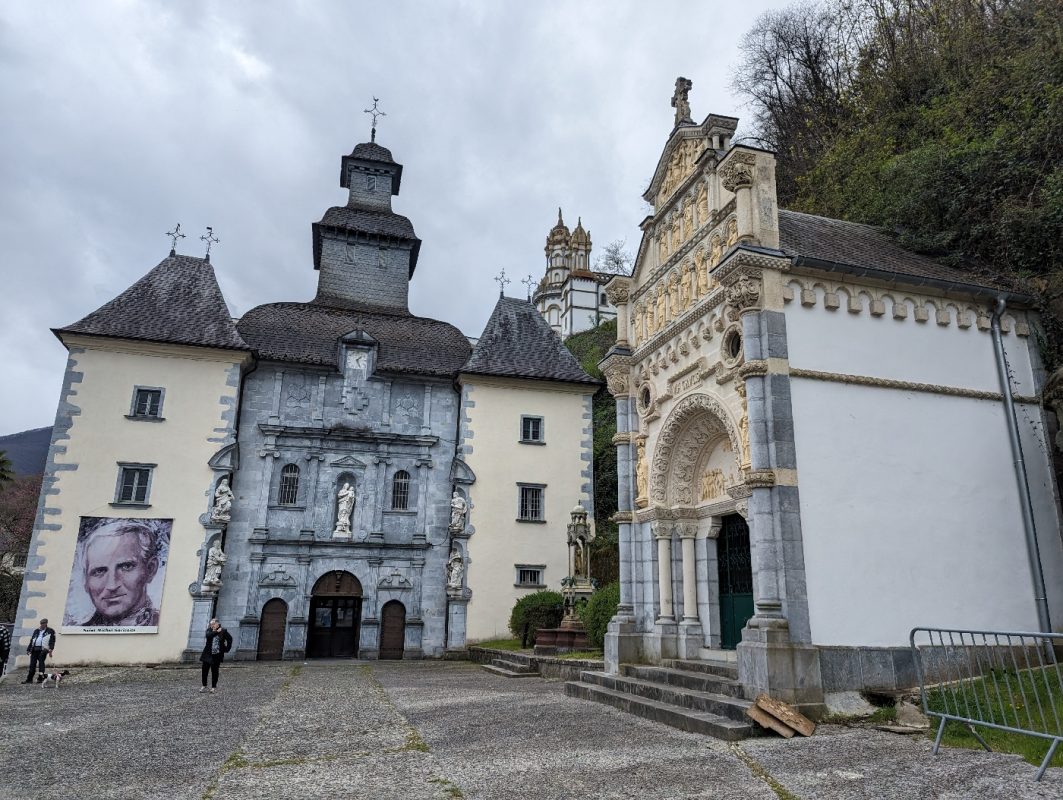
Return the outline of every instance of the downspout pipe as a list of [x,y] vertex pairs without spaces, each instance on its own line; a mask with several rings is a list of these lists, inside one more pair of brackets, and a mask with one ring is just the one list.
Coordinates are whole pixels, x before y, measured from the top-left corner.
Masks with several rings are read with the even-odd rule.
[[1004,406],[1020,498],[1020,502],[1040,632],[1052,633],[1042,562],[1040,555],[1028,478],[1019,433],[1006,357],[1002,340],[1000,320],[1006,308],[1006,302],[1004,296],[997,296],[991,320],[991,331]]

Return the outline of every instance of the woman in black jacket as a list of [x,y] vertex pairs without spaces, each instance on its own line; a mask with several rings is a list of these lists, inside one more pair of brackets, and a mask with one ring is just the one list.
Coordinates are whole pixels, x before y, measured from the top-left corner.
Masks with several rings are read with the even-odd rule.
[[214,693],[217,685],[220,665],[224,659],[224,654],[232,648],[232,638],[228,631],[223,628],[217,619],[211,619],[206,632],[206,642],[200,658],[202,665],[202,685],[201,692],[207,692],[207,677],[209,671],[211,678],[211,685],[210,692]]

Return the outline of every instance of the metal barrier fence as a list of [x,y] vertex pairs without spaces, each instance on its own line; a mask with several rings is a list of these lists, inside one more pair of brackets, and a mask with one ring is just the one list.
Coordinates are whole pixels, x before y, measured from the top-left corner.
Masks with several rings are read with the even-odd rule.
[[918,676],[924,714],[941,719],[932,751],[936,756],[947,722],[954,721],[965,726],[988,752],[992,750],[975,726],[1028,735],[1051,741],[1036,776],[1039,782],[1063,739],[1063,667],[1060,662],[1063,651],[1063,634],[923,628],[911,630],[910,641]]

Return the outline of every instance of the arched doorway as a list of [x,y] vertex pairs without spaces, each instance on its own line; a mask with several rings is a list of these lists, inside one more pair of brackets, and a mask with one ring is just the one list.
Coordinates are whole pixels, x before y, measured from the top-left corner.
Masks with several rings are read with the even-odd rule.
[[265,604],[262,611],[259,631],[257,660],[282,660],[285,637],[287,613],[288,609],[287,604],[279,598],[273,598]]
[[307,658],[356,658],[358,653],[362,595],[362,586],[352,574],[342,571],[334,571],[325,574],[316,583],[312,592],[307,649]]
[[381,625],[379,659],[402,659],[404,650],[406,609],[402,603],[396,600],[391,600],[383,606],[381,614]]

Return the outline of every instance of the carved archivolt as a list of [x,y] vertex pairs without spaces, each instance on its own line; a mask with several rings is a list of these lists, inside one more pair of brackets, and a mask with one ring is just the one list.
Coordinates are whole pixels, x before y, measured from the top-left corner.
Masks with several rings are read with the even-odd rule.
[[[875,318],[889,314],[895,320],[913,320],[920,323],[934,322],[937,326],[946,327],[954,324],[961,329],[976,328],[983,331],[990,330],[990,315],[986,308],[973,304],[903,292],[859,287],[837,282],[792,277],[783,290],[783,300],[789,304],[798,299],[802,306],[809,308],[822,304],[826,310],[837,311],[844,307],[847,312],[856,315],[866,312]],[[1003,333],[1013,332],[1019,336],[1030,336],[1030,326],[1026,321],[1009,315],[1000,320]]]
[[723,403],[715,397],[704,394],[686,396],[677,403],[664,424],[657,440],[650,469],[649,488],[650,498],[655,505],[694,505],[699,487],[696,471],[703,448],[715,440],[725,437],[729,440],[732,452],[741,452],[741,443],[736,426]]

